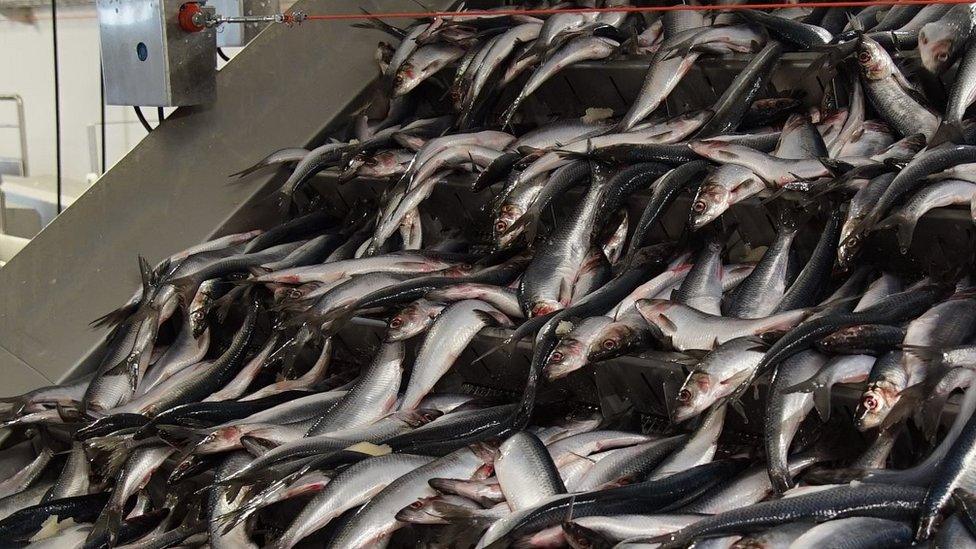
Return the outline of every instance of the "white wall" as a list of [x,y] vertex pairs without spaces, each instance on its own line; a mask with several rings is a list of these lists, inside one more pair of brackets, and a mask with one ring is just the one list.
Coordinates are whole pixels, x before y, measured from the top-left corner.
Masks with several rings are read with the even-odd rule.
[[[0,93],[18,93],[24,98],[28,145],[28,161],[32,177],[55,174],[55,132],[51,14],[49,9],[36,9],[36,24],[29,25],[0,18],[0,52],[6,52],[0,56]],[[58,10],[62,168],[62,177],[67,181],[83,182],[91,170],[87,125],[100,123],[99,39],[94,7],[66,7]],[[129,108],[110,106],[106,108],[106,140],[108,165],[112,164],[144,136],[144,132]],[[2,129],[0,133],[0,156],[19,156],[16,130]],[[11,104],[0,110],[0,124],[13,123],[16,115]]]
[[[82,187],[91,169],[88,132],[89,124],[100,124],[99,33],[94,6],[58,7],[62,165],[62,176],[66,182],[65,189]],[[28,143],[28,162],[31,176],[49,176],[55,173],[55,138],[51,12],[49,8],[34,9],[36,21],[33,25],[12,21],[0,14],[0,93],[18,93],[24,98]],[[145,131],[138,121],[131,107],[106,106],[106,120],[107,168],[111,166],[145,136]],[[0,127],[0,156],[19,156],[17,130]],[[16,122],[16,114],[12,103],[0,103],[0,126]],[[156,124],[156,108],[143,110],[151,125]]]

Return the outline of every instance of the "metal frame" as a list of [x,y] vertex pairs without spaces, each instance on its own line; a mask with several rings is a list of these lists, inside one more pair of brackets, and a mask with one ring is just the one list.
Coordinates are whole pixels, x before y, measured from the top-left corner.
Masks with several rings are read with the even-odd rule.
[[17,111],[19,137],[19,141],[21,156],[21,175],[25,177],[29,175],[28,162],[28,149],[26,133],[26,121],[22,96],[18,94],[0,94],[0,101],[9,101],[15,103]]

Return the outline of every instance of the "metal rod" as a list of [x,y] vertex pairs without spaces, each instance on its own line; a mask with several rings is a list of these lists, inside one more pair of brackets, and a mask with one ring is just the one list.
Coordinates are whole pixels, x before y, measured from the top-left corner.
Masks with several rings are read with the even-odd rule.
[[62,182],[61,163],[60,112],[59,74],[58,47],[57,16],[57,0],[52,0],[51,8],[52,10],[53,54],[54,76],[54,93],[55,129],[56,169],[56,203],[57,213],[60,214],[62,210]]
[[29,175],[27,151],[27,146],[26,122],[22,97],[18,94],[0,94],[0,101],[11,101],[15,103],[17,111],[19,134],[19,140],[21,155],[21,173],[24,177]]
[[100,159],[100,168],[99,175],[104,174],[107,163],[106,152],[107,148],[106,139],[106,113],[105,96],[104,75],[103,66],[100,59],[100,117],[101,121],[100,134],[100,148],[101,152]]

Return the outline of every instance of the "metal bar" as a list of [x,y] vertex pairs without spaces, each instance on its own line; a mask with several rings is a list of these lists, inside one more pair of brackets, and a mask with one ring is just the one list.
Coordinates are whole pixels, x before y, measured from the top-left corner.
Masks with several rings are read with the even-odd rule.
[[19,139],[21,155],[21,172],[24,177],[29,175],[27,152],[27,146],[26,123],[22,96],[18,94],[0,94],[0,101],[11,101],[15,103],[17,111],[19,134]]

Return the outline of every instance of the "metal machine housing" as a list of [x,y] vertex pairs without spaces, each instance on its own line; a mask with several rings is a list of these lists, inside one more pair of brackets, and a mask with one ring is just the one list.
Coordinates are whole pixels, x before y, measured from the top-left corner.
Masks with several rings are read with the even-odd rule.
[[178,23],[179,11],[185,0],[97,0],[97,10],[100,27],[102,65],[104,73],[106,103],[114,105],[165,106],[184,106],[211,103],[215,97],[216,30],[211,27],[195,33],[185,32]]

